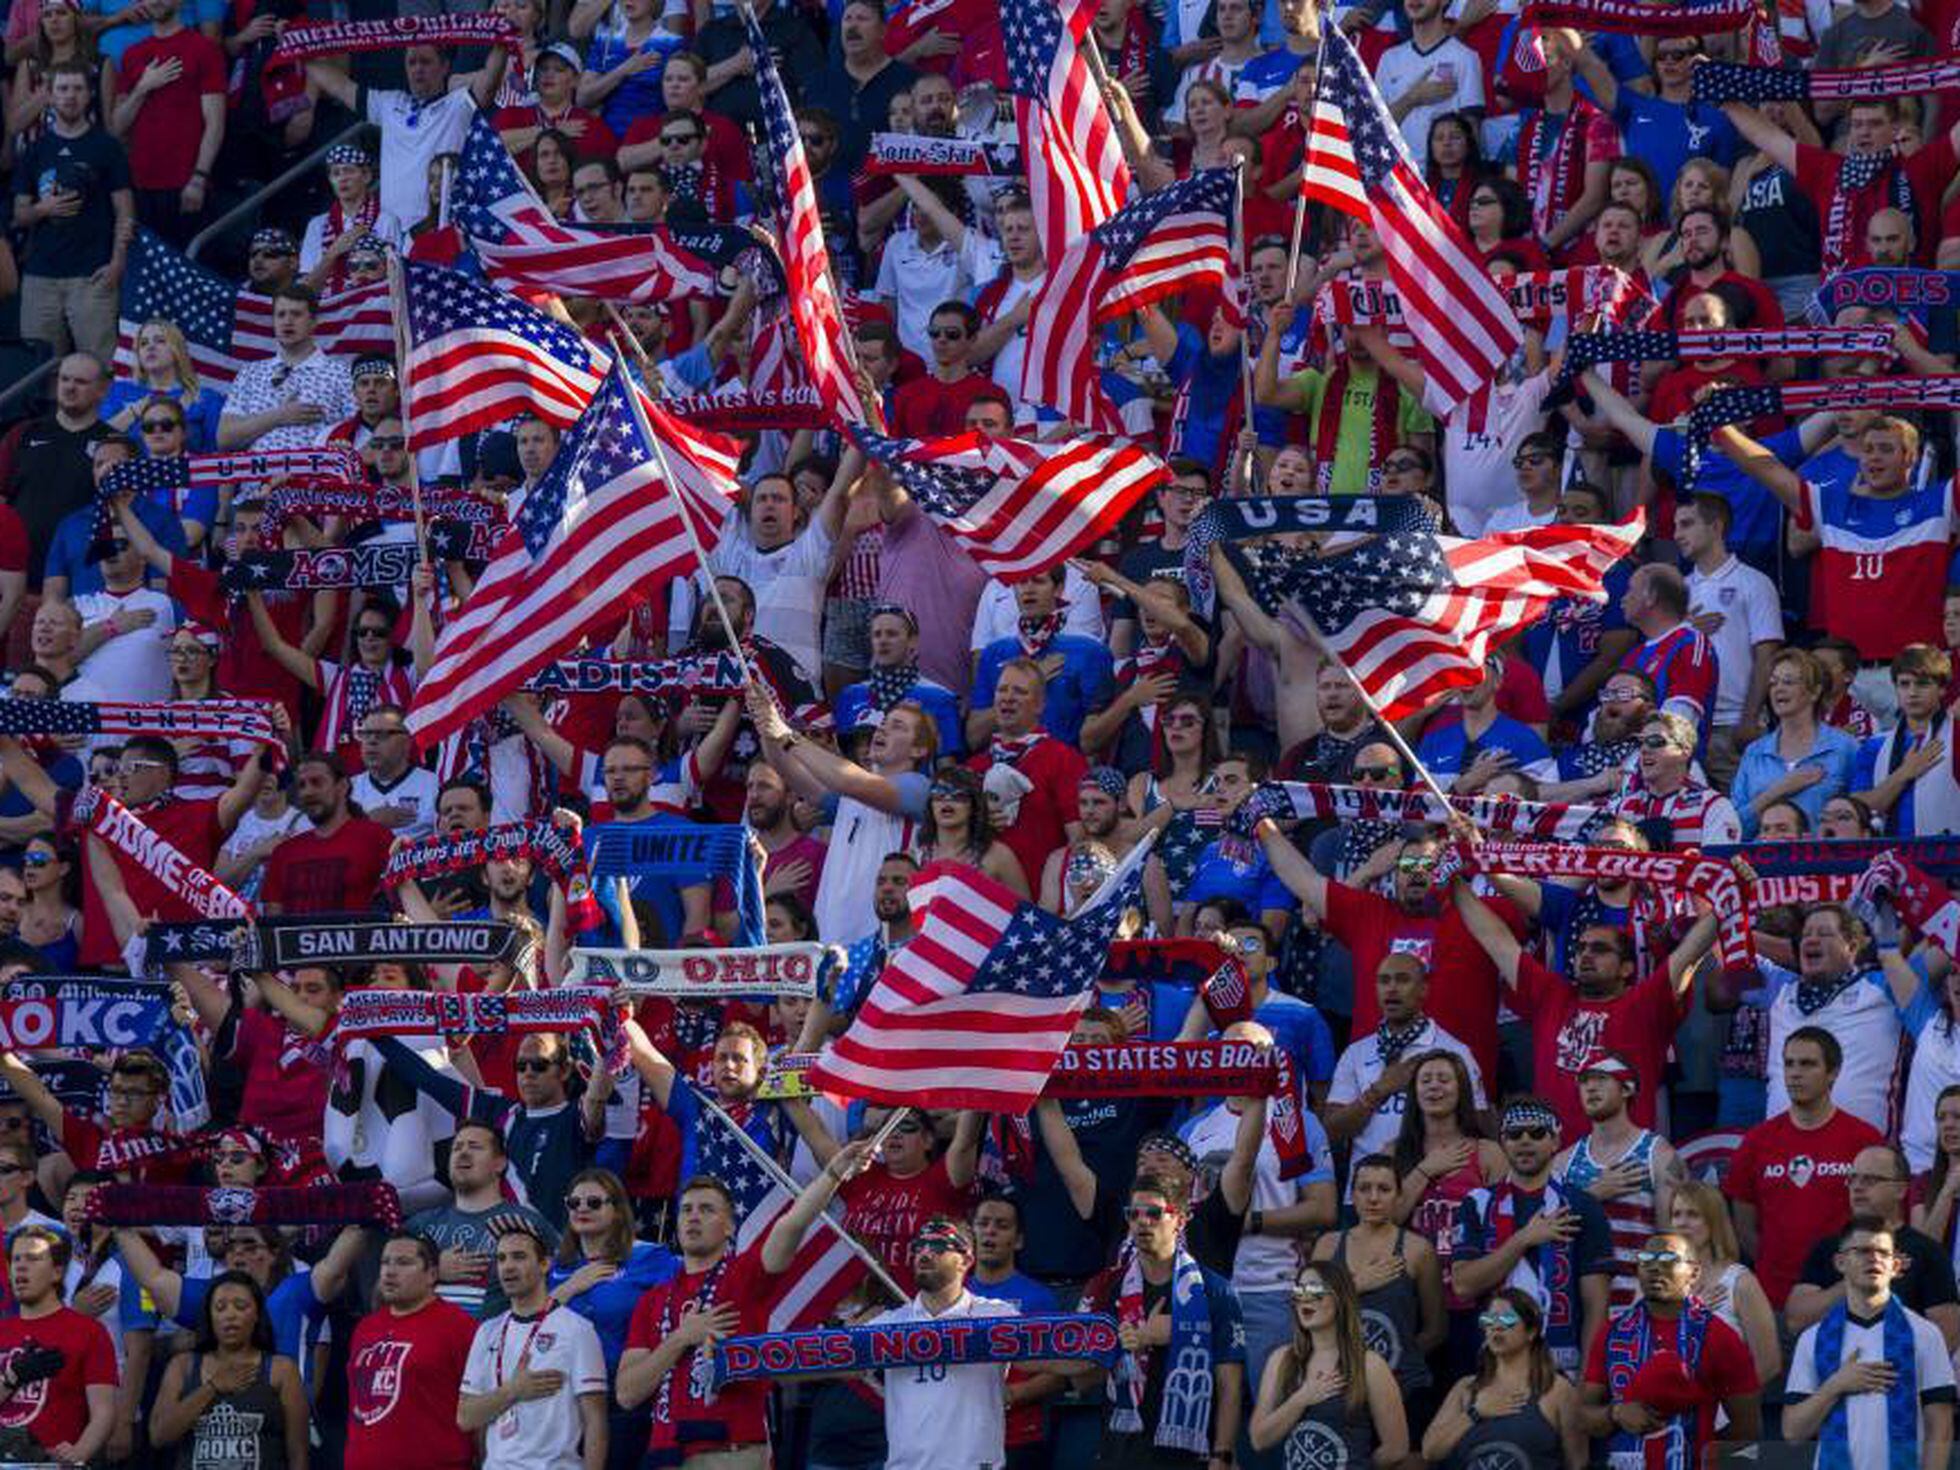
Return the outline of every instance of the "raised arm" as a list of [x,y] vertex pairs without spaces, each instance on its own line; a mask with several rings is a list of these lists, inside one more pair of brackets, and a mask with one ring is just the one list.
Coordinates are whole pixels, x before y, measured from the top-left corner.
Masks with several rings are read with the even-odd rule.
[[1318,922],[1324,922],[1327,912],[1329,881],[1285,836],[1270,818],[1259,821],[1254,834],[1260,843],[1275,873],[1284,885],[1310,909]]
[[1466,926],[1499,971],[1508,987],[1517,984],[1522,947],[1508,925],[1480,898],[1472,892],[1469,883],[1459,882],[1453,885],[1451,898]]
[[852,797],[879,811],[898,815],[903,809],[903,795],[896,783],[861,767],[850,759],[796,736],[768,692],[752,687],[747,695],[750,718],[761,738],[783,759],[779,767],[795,766],[820,786],[839,795]]
[[1775,163],[1794,175],[1797,168],[1797,144],[1795,139],[1773,123],[1756,108],[1739,103],[1724,104],[1722,110],[1749,144],[1763,153]]
[[1769,490],[1793,516],[1801,517],[1806,514],[1804,483],[1800,475],[1781,462],[1774,453],[1747,435],[1737,425],[1729,424],[1717,429],[1712,438],[1717,447],[1751,478]]
[[869,1167],[874,1160],[867,1140],[858,1140],[840,1147],[772,1227],[763,1242],[761,1259],[765,1270],[772,1275],[779,1275],[788,1270],[809,1230],[817,1221],[843,1183]]
[[1086,1221],[1094,1212],[1098,1183],[1095,1175],[1084,1160],[1079,1146],[1056,1099],[1042,1099],[1035,1104],[1034,1115],[1039,1136],[1064,1184],[1077,1215]]
[[1589,369],[1580,375],[1581,381],[1599,413],[1611,427],[1623,435],[1644,455],[1651,457],[1659,425],[1642,414],[1606,380]]
[[319,692],[321,684],[318,662],[288,642],[281,633],[265,604],[261,593],[253,591],[247,594],[246,603],[255,631],[265,651],[287,672],[307,687]]

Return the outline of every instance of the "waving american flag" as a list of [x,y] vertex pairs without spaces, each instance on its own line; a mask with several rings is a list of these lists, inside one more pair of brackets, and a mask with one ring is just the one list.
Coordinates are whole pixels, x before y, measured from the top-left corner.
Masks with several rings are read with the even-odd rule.
[[1107,109],[1081,47],[1097,8],[1095,0],[1001,0],[1000,12],[1010,92],[1014,93],[1021,154],[1026,163],[1033,210],[1048,259],[1054,261],[1066,246],[1116,214],[1129,190],[1130,172]]

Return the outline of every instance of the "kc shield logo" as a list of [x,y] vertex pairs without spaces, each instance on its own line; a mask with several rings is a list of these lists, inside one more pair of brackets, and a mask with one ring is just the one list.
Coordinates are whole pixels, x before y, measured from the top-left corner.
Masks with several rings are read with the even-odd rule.
[[350,1409],[357,1422],[370,1426],[385,1418],[394,1409],[402,1391],[407,1361],[412,1350],[413,1343],[389,1340],[367,1345],[354,1355],[349,1364]]

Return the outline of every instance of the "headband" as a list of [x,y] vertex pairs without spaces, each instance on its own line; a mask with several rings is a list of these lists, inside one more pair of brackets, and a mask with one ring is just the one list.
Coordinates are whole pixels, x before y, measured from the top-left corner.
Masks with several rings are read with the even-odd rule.
[[336,144],[327,151],[325,161],[327,167],[352,165],[373,168],[374,162],[370,154],[357,144]]
[[278,228],[267,228],[255,231],[250,242],[250,250],[256,253],[273,252],[283,254],[297,254],[297,246],[288,232]]
[[915,1233],[911,1243],[914,1250],[922,1245],[949,1246],[963,1254],[970,1256],[975,1253],[970,1236],[966,1230],[956,1222],[942,1217],[927,1220]]
[[1091,768],[1085,772],[1080,784],[1095,786],[1114,800],[1120,802],[1126,797],[1127,783],[1122,773],[1114,768],[1106,765]]
[[1147,1151],[1155,1150],[1170,1154],[1179,1164],[1194,1175],[1198,1172],[1199,1160],[1194,1150],[1183,1139],[1172,1133],[1157,1131],[1146,1135],[1138,1145],[1138,1157]]
[[1515,1103],[1505,1109],[1502,1119],[1502,1129],[1507,1132],[1515,1128],[1537,1126],[1546,1128],[1555,1136],[1561,1132],[1560,1122],[1555,1113],[1543,1104],[1534,1101]]
[[176,632],[190,636],[202,647],[215,656],[223,651],[224,637],[221,631],[201,621],[187,618],[177,627]]
[[1638,1072],[1625,1055],[1615,1051],[1598,1051],[1589,1056],[1578,1070],[1577,1076],[1582,1076],[1591,1073],[1614,1077],[1631,1091],[1637,1091],[1639,1084]]
[[919,630],[916,616],[909,608],[895,602],[884,601],[873,604],[869,615],[872,619],[883,614],[898,617],[906,623],[910,631],[916,635]]

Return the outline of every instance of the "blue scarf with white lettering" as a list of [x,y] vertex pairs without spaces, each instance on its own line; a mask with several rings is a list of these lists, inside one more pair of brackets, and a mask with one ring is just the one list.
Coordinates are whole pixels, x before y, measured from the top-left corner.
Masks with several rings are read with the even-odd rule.
[[[1882,1320],[1883,1356],[1896,1370],[1896,1377],[1886,1396],[1888,1470],[1915,1470],[1919,1463],[1919,1403],[1916,1350],[1910,1319],[1905,1308],[1895,1296],[1888,1299]],[[1854,1459],[1849,1434],[1849,1397],[1840,1397],[1819,1429],[1816,1470],[1852,1470]],[[1818,1324],[1812,1347],[1812,1372],[1819,1385],[1842,1365],[1844,1332],[1849,1319],[1846,1303],[1840,1302]]]
[[743,824],[697,824],[657,818],[650,821],[599,825],[589,829],[591,878],[663,879],[680,885],[725,877],[735,889],[739,929],[733,943],[744,948],[766,943],[763,896],[759,873],[749,851],[750,830]]
[[167,983],[82,976],[25,975],[7,983],[0,991],[0,1025],[11,1049],[150,1049],[161,1059],[169,1075],[169,1102],[174,1125],[180,1132],[200,1127],[210,1118],[203,1070],[194,1039],[171,1015],[171,990]]

